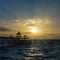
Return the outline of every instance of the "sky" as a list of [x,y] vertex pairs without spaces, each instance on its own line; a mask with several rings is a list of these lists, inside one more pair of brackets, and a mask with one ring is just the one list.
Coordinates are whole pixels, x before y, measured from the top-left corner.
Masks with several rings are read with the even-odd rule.
[[[11,35],[12,34],[13,35],[17,32],[19,31],[23,34],[27,34],[29,36],[33,38],[33,37],[36,38],[52,38],[50,39],[55,38],[60,38],[60,0],[0,0],[0,36],[5,35]],[[37,29],[38,32],[34,34],[31,33],[32,29]]]

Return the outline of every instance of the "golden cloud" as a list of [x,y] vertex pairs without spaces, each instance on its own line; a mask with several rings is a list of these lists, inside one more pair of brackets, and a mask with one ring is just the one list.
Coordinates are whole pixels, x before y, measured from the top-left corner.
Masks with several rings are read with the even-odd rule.
[[43,19],[39,18],[28,18],[24,19],[19,19],[8,21],[4,22],[4,24],[3,25],[7,27],[8,29],[8,27],[12,29],[19,30],[22,28],[35,27],[42,27],[42,26],[46,27],[47,25],[51,25],[52,21],[49,19],[45,19],[41,18]]
[[16,23],[20,24],[24,26],[25,25],[26,26],[31,25],[44,24],[51,24],[51,20],[47,19],[38,19],[40,18],[36,19],[35,18],[33,19],[24,19],[20,20],[22,19],[16,20],[15,19],[15,23]]

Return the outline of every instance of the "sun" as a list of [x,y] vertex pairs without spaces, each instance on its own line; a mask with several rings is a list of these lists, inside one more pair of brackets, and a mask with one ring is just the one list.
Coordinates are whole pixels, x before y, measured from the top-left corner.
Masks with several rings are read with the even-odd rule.
[[36,28],[32,28],[31,31],[33,33],[37,33],[37,29]]

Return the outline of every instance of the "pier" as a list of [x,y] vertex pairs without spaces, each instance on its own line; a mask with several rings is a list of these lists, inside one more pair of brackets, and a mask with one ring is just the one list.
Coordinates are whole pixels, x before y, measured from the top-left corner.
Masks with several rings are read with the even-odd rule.
[[17,44],[22,45],[26,45],[24,44],[28,45],[31,44],[31,40],[26,36],[28,35],[24,35],[23,39],[21,36],[21,34],[22,33],[18,32],[15,37],[11,36],[7,37],[0,37],[0,47],[7,47],[15,45],[19,45]]

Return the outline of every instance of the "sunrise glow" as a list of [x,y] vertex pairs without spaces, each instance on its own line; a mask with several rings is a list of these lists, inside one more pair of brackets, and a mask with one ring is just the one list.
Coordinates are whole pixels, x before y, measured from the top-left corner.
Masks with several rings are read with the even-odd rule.
[[38,32],[36,28],[32,28],[31,31],[33,33],[37,33]]
[[43,0],[25,0],[27,1],[23,0],[7,0],[9,1],[5,0],[7,1],[3,0],[0,0],[0,36],[8,36],[12,35],[15,36],[17,32],[21,32],[22,35],[26,35],[30,37],[28,38],[35,38],[33,39],[39,38],[37,39],[43,38],[43,39],[47,38],[50,39],[55,38],[53,39],[57,38],[56,39],[60,38],[60,13],[59,15],[60,11],[60,0],[50,0],[52,1],[48,0],[44,1],[46,0],[41,1]]

